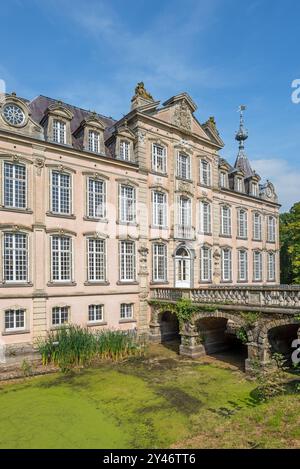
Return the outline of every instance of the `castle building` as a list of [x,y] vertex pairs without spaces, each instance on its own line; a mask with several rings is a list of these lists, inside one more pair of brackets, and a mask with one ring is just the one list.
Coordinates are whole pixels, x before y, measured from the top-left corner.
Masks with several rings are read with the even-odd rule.
[[1,331],[0,340],[9,346],[26,348],[47,331],[67,323],[75,323],[98,330],[105,328],[136,329],[147,334],[150,318],[148,299],[150,290],[155,286],[174,288],[209,288],[215,285],[277,285],[279,281],[278,201],[273,185],[268,181],[262,185],[259,176],[251,167],[243,146],[247,136],[243,119],[244,106],[240,107],[240,126],[236,136],[239,147],[235,166],[231,165],[217,153],[224,147],[213,117],[201,124],[194,115],[197,106],[186,92],[169,99],[161,105],[145,89],[142,82],[136,88],[130,111],[120,121],[43,96],[27,101],[14,93],[4,96],[0,110],[0,235],[1,239],[0,302]]

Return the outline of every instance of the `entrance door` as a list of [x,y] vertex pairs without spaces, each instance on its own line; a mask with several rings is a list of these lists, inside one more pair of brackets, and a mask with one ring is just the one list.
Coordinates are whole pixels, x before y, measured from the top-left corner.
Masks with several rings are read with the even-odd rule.
[[184,248],[182,247],[177,250],[175,258],[175,287],[180,288],[191,288],[191,260],[189,252]]

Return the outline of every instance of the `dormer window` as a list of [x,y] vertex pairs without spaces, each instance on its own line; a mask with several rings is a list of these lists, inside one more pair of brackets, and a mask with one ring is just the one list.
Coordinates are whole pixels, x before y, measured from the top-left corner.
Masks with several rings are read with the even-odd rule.
[[223,188],[227,188],[228,186],[228,182],[227,184],[228,178],[227,173],[223,171],[220,174],[220,187]]
[[129,161],[130,159],[130,144],[128,141],[122,140],[120,142],[120,152],[119,156],[121,160]]
[[88,135],[88,147],[89,151],[97,153],[99,153],[100,145],[100,136],[99,132],[93,131],[94,130],[89,130]]
[[236,190],[239,192],[243,192],[243,179],[240,177],[239,176],[236,180]]
[[54,119],[53,122],[53,141],[57,143],[66,144],[66,123],[60,120]]
[[251,184],[251,195],[256,196],[254,197],[258,197],[258,184],[253,182]]

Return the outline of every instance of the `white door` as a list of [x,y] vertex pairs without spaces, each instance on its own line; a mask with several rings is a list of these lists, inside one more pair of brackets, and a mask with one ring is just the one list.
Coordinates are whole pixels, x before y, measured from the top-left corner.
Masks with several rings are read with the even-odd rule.
[[181,248],[176,252],[175,263],[175,288],[191,288],[191,260],[189,254],[185,248]]

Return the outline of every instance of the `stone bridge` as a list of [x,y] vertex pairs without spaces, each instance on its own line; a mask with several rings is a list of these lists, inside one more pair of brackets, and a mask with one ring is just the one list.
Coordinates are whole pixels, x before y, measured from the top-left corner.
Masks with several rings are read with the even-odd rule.
[[[254,360],[264,366],[271,362],[273,353],[279,353],[290,359],[293,350],[292,343],[294,339],[300,339],[300,285],[294,286],[281,285],[272,287],[260,286],[213,286],[194,289],[162,288],[152,288],[151,293],[151,306],[150,339],[159,342],[171,339],[177,335],[181,336],[180,354],[194,358],[227,350],[231,348],[243,350],[245,361],[245,370],[250,371]],[[181,298],[190,298],[196,307],[196,311],[191,320],[182,326],[180,332],[176,316],[172,311],[172,306]]]

